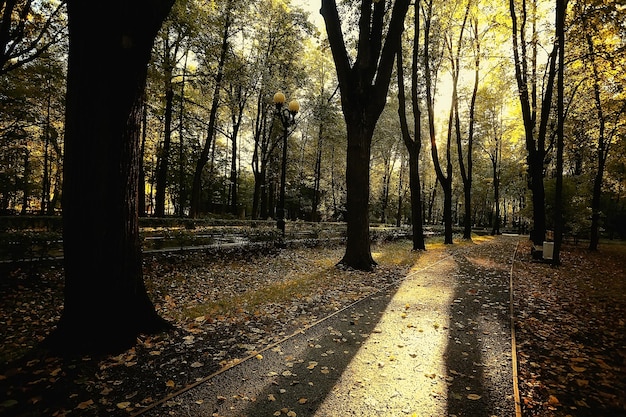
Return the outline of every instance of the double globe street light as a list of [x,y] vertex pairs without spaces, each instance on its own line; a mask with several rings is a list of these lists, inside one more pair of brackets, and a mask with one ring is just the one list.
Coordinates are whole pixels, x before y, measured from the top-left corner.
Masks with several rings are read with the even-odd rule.
[[296,100],[291,100],[285,108],[286,96],[280,91],[275,94],[273,98],[276,109],[276,114],[279,117],[283,127],[283,135],[282,158],[281,173],[280,192],[277,210],[277,226],[280,231],[283,238],[285,237],[285,198],[286,176],[287,146],[288,132],[288,128],[295,123],[295,117],[301,107]]

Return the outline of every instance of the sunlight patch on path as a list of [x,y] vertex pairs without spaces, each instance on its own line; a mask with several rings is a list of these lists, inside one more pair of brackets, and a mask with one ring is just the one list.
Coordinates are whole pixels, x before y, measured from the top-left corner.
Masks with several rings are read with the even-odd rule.
[[[434,416],[446,415],[447,406],[447,374],[445,353],[448,342],[449,308],[453,302],[454,282],[452,278],[456,272],[456,264],[451,256],[423,269],[412,271],[403,282],[387,307],[380,321],[370,336],[364,343],[316,413],[316,417],[344,415],[381,416],[399,415]],[[441,255],[430,252],[423,257]],[[451,278],[441,281],[442,276]]]

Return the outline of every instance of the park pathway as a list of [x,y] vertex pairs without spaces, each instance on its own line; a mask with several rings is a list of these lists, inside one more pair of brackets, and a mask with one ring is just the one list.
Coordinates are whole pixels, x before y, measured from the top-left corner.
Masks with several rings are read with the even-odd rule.
[[135,416],[235,416],[239,417],[288,416],[328,417],[333,416],[441,416],[502,417],[515,415],[510,309],[510,271],[519,238],[512,236],[479,238],[476,243],[451,246],[443,258],[427,251],[404,279],[243,360],[236,365],[212,375],[140,412]]

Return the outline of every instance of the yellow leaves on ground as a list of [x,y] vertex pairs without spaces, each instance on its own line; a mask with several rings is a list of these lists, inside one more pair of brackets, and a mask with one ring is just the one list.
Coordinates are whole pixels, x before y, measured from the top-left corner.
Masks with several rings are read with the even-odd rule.
[[120,409],[127,409],[131,404],[130,402],[126,401],[124,402],[117,403],[117,407]]

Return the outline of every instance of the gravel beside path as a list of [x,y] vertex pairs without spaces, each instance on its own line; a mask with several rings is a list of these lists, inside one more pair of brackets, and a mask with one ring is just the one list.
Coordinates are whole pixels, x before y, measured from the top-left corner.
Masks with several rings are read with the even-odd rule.
[[474,417],[509,416],[515,415],[511,353],[509,274],[513,257],[519,238],[504,236],[475,243],[450,247],[450,257],[429,259],[428,251],[416,267],[402,280],[350,306],[216,374],[199,381],[189,389],[177,393],[136,415],[147,416],[316,416],[470,416]]

